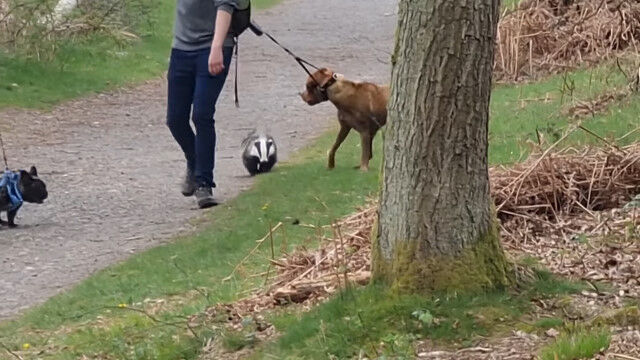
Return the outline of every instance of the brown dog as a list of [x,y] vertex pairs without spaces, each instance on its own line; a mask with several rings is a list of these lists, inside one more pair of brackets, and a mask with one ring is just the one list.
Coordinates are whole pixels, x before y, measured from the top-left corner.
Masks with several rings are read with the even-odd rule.
[[372,145],[374,137],[379,129],[386,124],[387,112],[387,104],[389,96],[389,87],[366,82],[356,83],[346,80],[340,75],[326,68],[322,68],[314,73],[307,79],[305,91],[299,95],[307,104],[312,106],[328,100],[332,102],[338,110],[338,120],[340,124],[340,129],[335,142],[328,154],[328,168],[332,169],[335,165],[335,153],[347,136],[351,129],[358,131],[361,137],[362,147],[362,155],[359,168],[366,172],[369,167],[369,161],[372,157]]

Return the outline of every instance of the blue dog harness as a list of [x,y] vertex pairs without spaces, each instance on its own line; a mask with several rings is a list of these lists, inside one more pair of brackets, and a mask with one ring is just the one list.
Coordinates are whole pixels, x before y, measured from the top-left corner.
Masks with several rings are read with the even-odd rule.
[[13,211],[18,210],[22,206],[23,202],[23,198],[19,188],[20,174],[17,172],[13,172],[7,169],[0,178],[0,190],[6,188],[8,194],[10,207],[8,211]]

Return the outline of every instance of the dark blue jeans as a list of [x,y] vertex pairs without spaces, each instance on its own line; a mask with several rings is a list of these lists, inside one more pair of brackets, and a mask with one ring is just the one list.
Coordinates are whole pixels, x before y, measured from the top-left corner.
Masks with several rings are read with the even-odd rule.
[[[208,60],[210,52],[210,48],[194,51],[184,51],[172,48],[168,76],[167,124],[173,136],[185,154],[188,169],[192,171],[199,186],[206,186],[215,187],[213,176],[215,157],[216,136],[214,115],[217,100],[223,88],[227,75],[233,52],[233,47],[224,47],[223,53],[225,68],[224,72],[213,77],[208,70]],[[190,124],[190,115],[195,127],[195,135]]]

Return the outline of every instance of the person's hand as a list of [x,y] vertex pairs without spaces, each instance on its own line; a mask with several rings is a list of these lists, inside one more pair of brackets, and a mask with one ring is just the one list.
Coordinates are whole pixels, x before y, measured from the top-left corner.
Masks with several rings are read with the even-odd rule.
[[217,75],[221,73],[224,69],[223,55],[223,51],[221,47],[220,48],[216,47],[212,47],[211,50],[208,61],[208,68],[211,75]]

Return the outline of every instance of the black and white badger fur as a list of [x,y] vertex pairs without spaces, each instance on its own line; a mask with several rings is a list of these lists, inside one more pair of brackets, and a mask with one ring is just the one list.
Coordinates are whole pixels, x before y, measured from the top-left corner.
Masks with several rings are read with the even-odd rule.
[[258,134],[255,131],[251,133],[243,140],[242,145],[244,147],[244,151],[242,155],[243,164],[251,176],[262,173],[269,172],[277,162],[277,148],[274,140],[270,135]]

